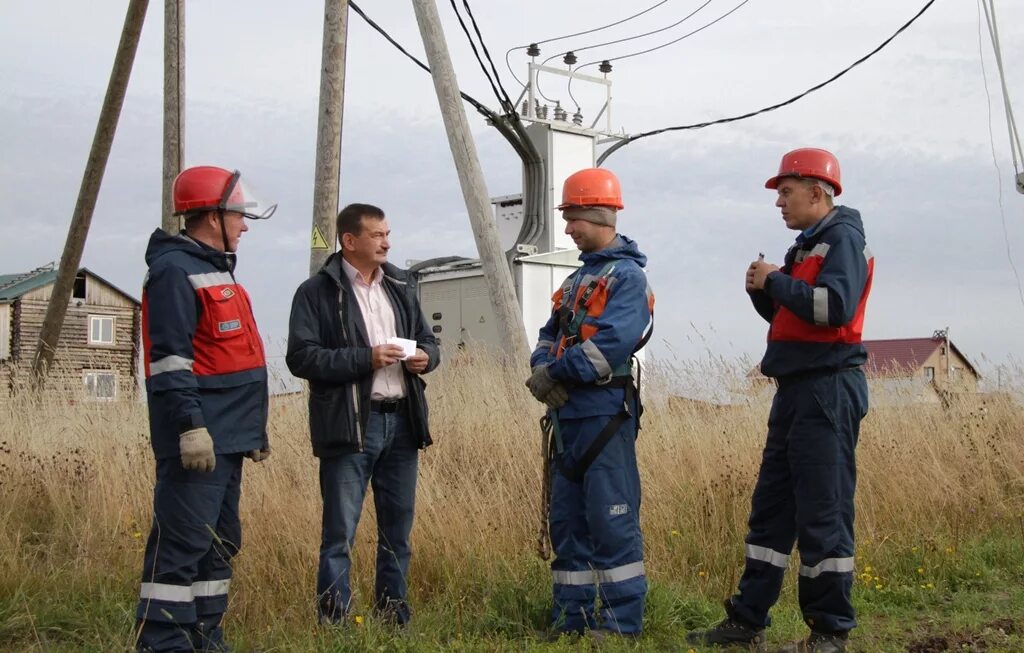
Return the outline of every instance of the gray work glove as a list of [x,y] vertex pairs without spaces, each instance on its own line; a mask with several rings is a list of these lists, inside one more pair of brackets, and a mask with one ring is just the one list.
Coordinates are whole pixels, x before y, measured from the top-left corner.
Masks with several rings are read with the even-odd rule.
[[549,408],[558,409],[565,405],[568,401],[569,396],[567,390],[563,384],[559,382],[555,382],[555,383],[544,400],[544,402]]
[[243,455],[256,463],[260,463],[267,459],[271,453],[271,447],[268,445],[260,449],[256,449],[248,451]]
[[548,395],[557,383],[551,376],[546,365],[541,365],[533,368],[532,374],[527,380],[525,384],[535,398],[539,401],[546,403]]
[[179,448],[182,464],[184,468],[191,471],[212,472],[215,467],[215,457],[213,441],[208,431],[204,426],[186,431],[179,436]]

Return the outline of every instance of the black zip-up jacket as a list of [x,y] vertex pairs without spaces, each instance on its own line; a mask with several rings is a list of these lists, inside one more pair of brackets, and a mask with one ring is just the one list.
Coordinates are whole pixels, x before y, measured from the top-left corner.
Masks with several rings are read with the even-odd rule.
[[[295,294],[291,310],[286,362],[293,375],[309,381],[309,423],[313,452],[316,457],[328,457],[362,450],[369,411],[373,370],[372,351],[359,305],[353,294],[350,281],[342,269],[340,253],[329,258],[319,272],[301,284]],[[413,340],[429,357],[427,371],[433,370],[440,363],[440,352],[436,340],[426,323],[413,286],[408,283],[407,273],[390,264],[384,264],[382,285],[394,310],[397,336]],[[403,367],[412,432],[421,449],[431,444],[424,382],[420,376],[406,371]]]

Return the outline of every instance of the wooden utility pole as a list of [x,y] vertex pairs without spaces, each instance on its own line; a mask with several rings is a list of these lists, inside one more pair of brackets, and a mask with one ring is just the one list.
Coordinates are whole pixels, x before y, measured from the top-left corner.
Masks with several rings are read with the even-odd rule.
[[181,171],[184,164],[185,52],[184,40],[185,24],[184,18],[185,0],[165,0],[164,13],[164,92],[163,159],[162,230],[173,235],[180,230],[180,218],[173,214],[172,184],[175,178]]
[[335,222],[338,211],[338,204],[346,58],[348,14],[348,0],[325,0],[325,12],[323,38],[321,79],[317,140],[309,275],[315,274],[334,250],[336,241],[336,229]]
[[149,0],[130,0],[121,36],[79,192],[59,266],[57,278],[49,301],[32,367],[32,387],[40,391],[45,385],[46,374],[53,360],[84,248],[87,235],[123,103]]
[[493,309],[504,344],[505,353],[515,361],[527,361],[529,355],[524,324],[515,293],[512,277],[503,251],[474,141],[463,106],[459,88],[434,0],[412,0],[425,49],[449,142],[482,265]]

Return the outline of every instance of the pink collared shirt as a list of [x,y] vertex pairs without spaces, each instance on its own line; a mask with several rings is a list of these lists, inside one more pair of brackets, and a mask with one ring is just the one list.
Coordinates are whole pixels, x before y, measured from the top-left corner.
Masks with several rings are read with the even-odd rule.
[[[370,346],[385,345],[390,337],[397,337],[397,332],[394,312],[382,283],[383,273],[380,267],[376,268],[368,280],[342,257],[342,266],[351,283],[352,288],[362,314]],[[406,393],[401,362],[375,370],[373,374],[371,393],[371,400],[383,400],[403,398]]]

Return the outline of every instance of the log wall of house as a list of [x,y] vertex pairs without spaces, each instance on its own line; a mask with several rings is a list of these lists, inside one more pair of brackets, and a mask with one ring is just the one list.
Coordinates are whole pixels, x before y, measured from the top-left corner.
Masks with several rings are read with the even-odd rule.
[[[138,305],[121,293],[90,277],[87,284],[87,300],[72,299],[69,305],[51,373],[48,378],[48,387],[66,392],[71,399],[83,396],[84,379],[83,374],[86,370],[112,371],[116,374],[118,399],[131,399],[138,393],[138,368],[139,338],[141,317]],[[25,294],[13,303],[11,357],[6,366],[8,386],[16,389],[26,384],[53,286],[47,286]],[[90,316],[114,317],[113,344],[89,344]]]

